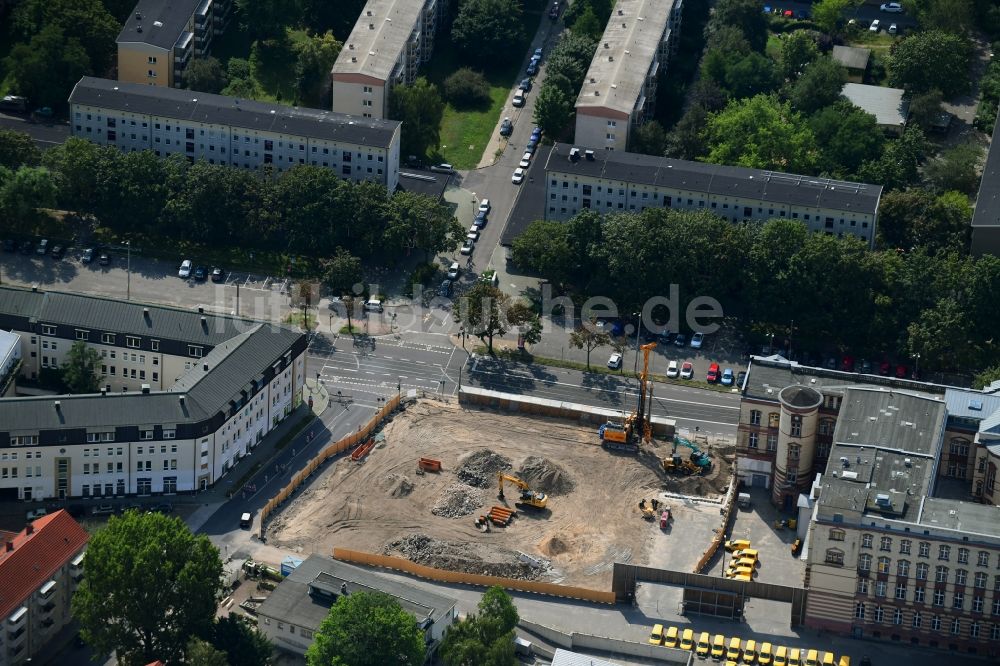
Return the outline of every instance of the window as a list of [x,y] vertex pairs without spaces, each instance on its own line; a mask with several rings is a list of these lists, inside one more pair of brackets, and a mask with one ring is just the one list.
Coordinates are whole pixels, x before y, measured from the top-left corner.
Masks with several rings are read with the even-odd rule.
[[897,576],[902,577],[908,577],[910,563],[906,560],[899,560],[897,563]]
[[175,429],[168,429],[164,428],[162,432],[162,438],[166,440],[173,439],[176,437],[176,433]]
[[925,592],[925,588],[921,587],[916,587],[914,591],[914,602],[920,604],[924,603]]
[[944,605],[944,589],[935,589],[933,593],[933,599],[932,601],[933,605],[939,607]]
[[958,569],[956,572],[956,577],[955,584],[964,586],[967,581],[967,576],[968,572],[962,569]]
[[967,564],[969,559],[969,550],[966,548],[958,548],[958,564]]
[[891,547],[892,541],[891,537],[884,536],[880,538],[880,546],[879,550],[884,551],[891,552]]
[[858,569],[861,571],[870,571],[871,567],[871,562],[872,560],[871,555],[863,554],[859,556],[858,563]]
[[977,565],[981,567],[989,567],[989,552],[985,551],[979,551],[978,556]]
[[751,432],[748,436],[748,448],[753,449],[757,449],[759,441],[759,435],[755,432]]
[[900,541],[900,554],[907,554],[907,555],[911,553],[911,540],[905,539]]
[[102,343],[107,344],[115,344],[116,339],[115,338],[115,334],[111,333],[102,333],[101,339]]
[[950,558],[950,546],[944,545],[939,545],[939,552],[938,559],[944,561],[948,561]]
[[978,589],[985,589],[987,581],[987,574],[983,572],[976,572],[974,579],[974,587]]
[[940,631],[941,627],[941,620],[940,616],[932,616],[931,627],[932,631]]
[[855,610],[855,618],[861,620],[865,619],[865,604],[862,602],[857,602]]
[[963,608],[964,602],[964,593],[959,592],[955,592],[953,596],[953,608],[960,610]]
[[996,597],[993,601],[992,606],[992,615],[996,616],[1000,616],[1000,597]]
[[145,440],[149,440],[153,439],[154,434],[154,430],[140,430],[140,439]]
[[203,353],[203,348],[200,346],[188,345],[188,356],[195,358],[201,358]]
[[919,611],[915,611],[912,616],[911,625],[913,629],[919,629],[921,625],[922,620],[921,615]]
[[799,415],[792,415],[791,420],[791,429],[790,436],[795,437],[802,437],[802,417]]
[[969,629],[969,634],[971,638],[978,638],[980,633],[980,624],[978,620],[971,622]]
[[901,608],[895,608],[893,615],[893,625],[901,625],[903,617]]
[[761,412],[758,410],[751,410],[750,415],[750,425],[760,425],[761,421]]
[[876,606],[874,610],[873,617],[874,622],[879,623],[883,622],[884,616],[884,609],[880,606]]
[[901,600],[905,600],[906,596],[906,582],[897,582],[895,590],[895,598]]
[[991,640],[1000,640],[1000,624],[991,624]]
[[41,325],[41,335],[52,336],[56,335],[56,327],[48,325]]
[[981,596],[974,596],[972,604],[972,611],[976,613],[982,613],[984,604],[984,598]]
[[830,529],[829,540],[834,541],[844,541],[846,533],[843,529]]
[[959,635],[961,630],[961,620],[958,618],[954,618],[951,623],[951,627],[950,628],[951,634],[955,635]]
[[141,343],[141,338],[134,336],[126,336],[126,343],[127,347],[132,348],[139,348]]
[[869,588],[869,580],[866,578],[859,578],[857,584],[857,593],[863,595],[867,595]]
[[830,564],[843,565],[844,561],[844,555],[843,551],[836,549],[828,549],[826,552],[825,562]]
[[767,452],[775,452],[777,449],[777,439],[778,439],[776,434],[767,434]]
[[872,548],[873,539],[873,535],[869,534],[862,534],[862,540],[861,547],[864,548],[868,548],[868,549]]
[[929,557],[930,544],[926,542],[919,542],[919,551],[918,553],[920,557]]
[[159,351],[159,340],[151,340],[150,342],[151,350],[154,351]]
[[936,567],[935,582],[942,583],[947,582],[948,574],[948,567],[940,565]]
[[75,335],[77,340],[87,341],[89,337],[89,331],[79,329],[75,329]]
[[888,574],[890,569],[890,557],[878,557],[878,567],[877,571],[881,574]]
[[885,581],[876,581],[875,588],[875,597],[886,597],[887,586]]

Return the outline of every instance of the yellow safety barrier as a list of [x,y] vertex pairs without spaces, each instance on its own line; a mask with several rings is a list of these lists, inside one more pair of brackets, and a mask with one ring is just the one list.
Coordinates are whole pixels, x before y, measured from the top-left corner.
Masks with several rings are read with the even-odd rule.
[[471,574],[440,569],[420,565],[399,557],[381,555],[340,548],[334,548],[333,557],[338,560],[364,565],[392,569],[435,581],[489,587],[498,585],[506,589],[608,604],[615,604],[615,594],[610,591],[600,591],[551,583],[521,580],[487,575]]

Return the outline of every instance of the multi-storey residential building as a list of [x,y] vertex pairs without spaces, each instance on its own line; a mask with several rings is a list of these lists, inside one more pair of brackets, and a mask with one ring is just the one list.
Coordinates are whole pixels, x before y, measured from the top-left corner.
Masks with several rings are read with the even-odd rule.
[[90,535],[65,511],[61,510],[29,523],[24,530],[3,541],[0,547],[0,666],[13,666],[25,663],[50,641],[71,621],[70,600],[83,574],[84,550]]
[[20,369],[21,355],[21,345],[20,336],[13,332],[0,330],[0,397],[13,393],[16,383],[16,377]]
[[682,0],[618,0],[606,27],[590,65],[576,103],[575,142],[612,151],[627,149],[631,132],[654,113],[657,91],[657,80],[676,47],[682,15]]
[[399,165],[400,123],[347,116],[330,112],[258,102],[211,94],[84,77],[75,87],[70,97],[71,134],[100,144],[118,146],[122,151],[152,150],[158,157],[181,153],[190,160],[203,159],[209,162],[256,170],[270,164],[279,171],[299,165],[312,165],[331,169],[345,179],[378,182],[393,193],[398,182]]
[[847,182],[761,170],[671,159],[621,151],[595,151],[556,143],[546,159],[545,220],[567,220],[585,208],[605,212],[637,211],[652,207],[707,211],[733,222],[779,218],[800,220],[813,232],[855,236],[871,244],[874,238],[881,186]]
[[376,119],[388,118],[389,93],[395,85],[412,83],[416,78],[419,66],[430,59],[437,26],[447,6],[447,0],[369,0],[344,45],[332,70],[332,111]]
[[181,87],[184,82],[184,73],[192,59],[209,55],[213,38],[227,29],[232,13],[233,0],[139,0],[123,27],[117,39],[118,49],[118,76],[120,81],[156,86]]
[[304,376],[305,337],[299,332],[278,326],[193,311],[63,293],[2,287],[0,291],[0,325],[21,335],[22,375],[34,379],[46,368],[60,367],[73,343],[82,342],[100,354],[101,392],[84,395],[0,398],[0,500],[166,494],[204,489],[218,481],[300,403]]

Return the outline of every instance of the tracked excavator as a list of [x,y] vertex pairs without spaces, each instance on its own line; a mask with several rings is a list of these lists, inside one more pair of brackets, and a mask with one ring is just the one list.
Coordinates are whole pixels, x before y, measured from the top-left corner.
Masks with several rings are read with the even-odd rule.
[[499,490],[498,497],[501,501],[505,499],[504,488],[504,483],[508,482],[516,486],[519,490],[519,498],[515,500],[515,506],[537,509],[545,509],[547,502],[547,495],[540,492],[532,491],[527,484],[519,478],[498,472],[498,478]]
[[639,395],[636,410],[626,418],[624,424],[608,422],[600,426],[598,433],[604,446],[609,449],[624,451],[630,453],[638,453],[641,442],[649,443],[652,439],[651,413],[652,403],[652,386],[648,379],[649,352],[657,347],[656,343],[649,343],[639,347],[643,352],[643,368],[639,378]]

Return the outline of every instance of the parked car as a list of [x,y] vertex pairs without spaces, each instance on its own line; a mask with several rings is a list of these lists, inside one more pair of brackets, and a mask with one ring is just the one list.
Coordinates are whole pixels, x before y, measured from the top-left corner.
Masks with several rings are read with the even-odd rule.
[[483,198],[479,204],[478,211],[487,214],[491,211],[491,204],[489,198]]
[[618,353],[612,353],[609,359],[606,366],[610,369],[614,369],[616,370],[622,368],[623,359],[622,355]]
[[109,252],[101,252],[99,256],[98,261],[99,265],[104,266],[109,266],[111,262]]
[[211,280],[216,283],[220,283],[225,281],[226,275],[226,271],[219,267],[214,267],[211,272]]
[[440,173],[445,173],[449,174],[454,173],[454,169],[452,165],[447,163],[439,163],[441,164],[432,165],[429,170]]
[[10,253],[16,252],[17,248],[16,242],[11,239],[3,239],[3,251]]
[[444,297],[449,297],[452,295],[453,283],[451,280],[444,280],[439,287],[438,291],[438,295]]
[[168,502],[164,502],[156,505],[151,508],[150,511],[155,512],[166,514],[168,513],[172,513],[174,509],[172,505]]
[[675,332],[664,329],[658,336],[658,341],[664,345],[673,343],[676,336]]
[[532,157],[532,153],[525,152],[522,157],[518,167],[526,169],[530,166],[530,161]]
[[21,243],[19,250],[21,254],[28,255],[32,253],[34,246],[31,240],[26,240]]
[[514,172],[511,179],[513,184],[521,184],[524,179],[524,173],[525,173],[523,168],[518,167]]
[[87,248],[83,250],[81,258],[81,262],[85,264],[90,264],[93,260],[95,252],[94,248]]
[[92,515],[111,515],[115,513],[115,508],[113,504],[101,504],[92,508]]
[[793,18],[794,14],[793,10],[788,9],[783,11],[782,16],[786,18]]
[[526,69],[526,73],[531,76],[537,75],[538,71],[538,60],[532,59]]
[[683,379],[687,379],[689,380],[693,378],[693,364],[690,362],[684,362],[681,368],[680,377]]
[[682,333],[678,333],[674,339],[674,343],[676,347],[685,347],[687,343],[687,339],[686,335]]
[[530,138],[526,145],[526,151],[533,154],[536,149],[540,139]]
[[178,271],[178,277],[185,279],[190,278],[193,267],[191,260],[184,259]]
[[514,95],[512,101],[512,105],[517,108],[523,107],[526,101],[525,94],[523,90],[519,89]]
[[842,357],[840,369],[845,372],[853,372],[854,370],[855,360],[852,356],[846,355]]
[[447,278],[451,280],[455,280],[459,277],[460,273],[460,266],[458,262],[452,262],[449,267],[447,274]]
[[29,510],[26,515],[26,519],[29,521],[35,520],[44,516],[48,513],[46,508],[42,507],[37,509]]
[[866,359],[862,361],[859,372],[866,374],[869,374],[872,369],[872,362]]
[[505,117],[501,123],[500,130],[500,135],[505,137],[509,137],[512,133],[513,129],[513,124],[509,117]]
[[539,141],[543,133],[542,129],[537,126],[533,128],[530,138]]
[[869,28],[869,32],[875,33],[879,32],[880,28],[880,20],[876,19],[872,21],[872,22]]
[[240,522],[239,524],[240,528],[247,528],[251,527],[252,523],[252,514],[249,512],[245,512],[241,514]]
[[677,378],[679,375],[679,366],[677,360],[671,360],[668,365],[666,376],[669,378]]
[[50,255],[53,259],[58,260],[63,258],[64,254],[64,249],[62,245],[55,245],[52,249]]
[[203,266],[197,266],[193,272],[193,276],[196,281],[203,281],[207,279],[208,275],[208,269]]
[[740,388],[742,388],[745,382],[747,375],[747,371],[740,371],[737,375],[735,382],[735,385]]
[[468,231],[466,238],[475,242],[479,240],[480,233],[478,227],[472,225]]
[[908,376],[908,369],[906,365],[901,364],[897,364],[895,370],[895,375],[897,378],[904,379]]
[[731,368],[727,368],[723,370],[720,381],[722,385],[727,386],[732,386],[734,382],[734,372]]
[[695,332],[692,336],[690,344],[691,348],[698,349],[702,348],[704,338],[704,334],[701,332]]
[[880,11],[888,13],[901,13],[904,11],[902,5],[897,2],[891,2],[889,3],[885,3],[880,5]]
[[473,222],[475,225],[481,228],[487,225],[487,213],[483,211],[477,211],[476,215]]
[[524,77],[519,84],[519,88],[527,92],[531,90],[533,85],[533,81],[531,77]]
[[466,240],[462,246],[460,250],[460,254],[465,255],[471,255],[474,250],[474,244],[472,241]]
[[706,376],[707,381],[711,383],[717,382],[719,380],[720,372],[720,368],[717,362],[711,363]]
[[897,24],[895,23],[891,23],[887,29],[887,33],[891,35],[896,35],[898,32]]
[[49,246],[49,241],[46,239],[41,239],[39,243],[35,250],[35,253],[40,256],[44,255],[48,252]]
[[548,13],[549,18],[552,20],[556,20],[559,18],[560,10],[560,2],[554,2]]

